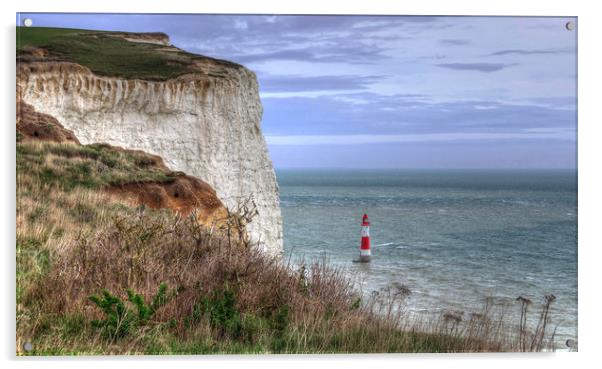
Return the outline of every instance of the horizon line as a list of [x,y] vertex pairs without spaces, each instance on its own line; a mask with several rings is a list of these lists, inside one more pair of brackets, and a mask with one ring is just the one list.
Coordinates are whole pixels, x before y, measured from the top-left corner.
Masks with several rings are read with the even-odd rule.
[[289,166],[291,167],[274,166],[274,170],[488,170],[495,171],[514,170],[527,171],[531,170],[535,171],[552,170],[571,170],[577,171],[579,167],[496,167],[498,168],[490,167],[305,167]]

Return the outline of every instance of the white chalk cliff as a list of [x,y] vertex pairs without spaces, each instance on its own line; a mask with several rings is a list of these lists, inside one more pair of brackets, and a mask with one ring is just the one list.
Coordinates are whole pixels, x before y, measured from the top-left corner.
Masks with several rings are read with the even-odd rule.
[[276,178],[260,126],[262,110],[258,92],[258,84],[254,73],[241,66],[209,59],[197,62],[198,72],[163,81],[133,80],[96,75],[82,65],[60,61],[36,61],[18,64],[17,89],[21,99],[35,108],[38,112],[51,115],[73,132],[83,144],[102,142],[133,149],[139,149],[161,156],[171,169],[184,171],[209,183],[226,206],[234,211],[241,200],[252,199],[257,207],[258,215],[248,227],[249,235],[267,251],[274,254],[282,252],[282,224]]

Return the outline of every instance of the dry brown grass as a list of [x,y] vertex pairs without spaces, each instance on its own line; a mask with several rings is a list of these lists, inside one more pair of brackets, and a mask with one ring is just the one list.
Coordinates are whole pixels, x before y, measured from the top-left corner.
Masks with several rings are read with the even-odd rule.
[[[208,225],[200,224],[195,216],[181,217],[167,210],[136,209],[108,194],[82,185],[66,186],[60,181],[47,181],[38,166],[57,165],[51,153],[41,156],[30,152],[74,150],[61,144],[43,144],[27,143],[30,155],[21,161],[17,176],[17,339],[19,353],[24,342],[32,342],[35,350],[30,354],[256,353],[431,352],[538,351],[549,347],[550,339],[546,305],[536,328],[523,325],[517,330],[506,311],[487,304],[477,315],[449,312],[435,319],[416,320],[406,313],[405,301],[409,291],[402,287],[388,289],[363,300],[342,272],[322,262],[308,263],[298,268],[260,253],[243,235],[245,225],[254,214],[252,203],[243,204],[225,220]],[[168,301],[146,322],[138,324],[121,336],[107,336],[90,322],[107,318],[89,297],[107,290],[133,309],[133,304],[127,301],[127,289],[141,294],[148,303],[163,282],[168,286]],[[75,155],[70,165],[76,165],[82,157]]]
[[[133,353],[156,352],[166,353],[241,352],[286,352],[309,353],[344,352],[449,352],[520,351],[520,342],[504,320],[505,314],[490,308],[467,318],[458,313],[448,313],[435,320],[417,321],[408,318],[403,307],[407,291],[392,289],[361,302],[357,293],[342,273],[321,263],[313,263],[296,271],[276,259],[269,258],[238,240],[230,241],[224,235],[199,225],[195,218],[178,218],[168,213],[155,211],[133,216],[116,216],[103,228],[84,232],[76,239],[64,242],[49,272],[29,288],[22,298],[24,306],[36,306],[41,324],[22,325],[21,335],[34,339],[41,351],[55,352],[56,341],[48,340],[52,335],[63,334],[64,327],[44,327],[48,317],[79,317],[83,323],[81,332],[87,332],[86,342],[94,342],[87,349],[116,353]],[[141,294],[149,301],[162,282],[168,285],[171,297],[165,306],[161,307],[151,321],[127,337],[114,341],[103,340],[86,322],[104,318],[101,312],[88,298],[105,289],[125,300],[128,288]],[[233,295],[235,316],[240,320],[240,329],[230,331],[222,326],[212,326],[210,313],[206,310],[194,319],[195,310],[210,298],[219,297],[212,303],[220,303],[225,290]],[[63,350],[78,350],[68,341],[61,343]],[[200,348],[195,346],[200,339],[205,345]],[[285,311],[284,321],[278,322]]]

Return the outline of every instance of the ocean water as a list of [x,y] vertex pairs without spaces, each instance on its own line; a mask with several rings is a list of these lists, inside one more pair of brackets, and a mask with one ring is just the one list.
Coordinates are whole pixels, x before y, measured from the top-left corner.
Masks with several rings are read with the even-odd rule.
[[[439,314],[444,311],[457,310],[468,313],[481,311],[486,300],[511,303],[506,318],[518,322],[518,304],[511,304],[519,295],[530,298],[535,308],[542,302],[544,295],[553,294],[557,297],[551,316],[552,326],[557,327],[556,340],[560,349],[568,338],[577,338],[577,172],[572,170],[277,170],[284,227],[284,247],[286,256],[295,262],[326,258],[330,264],[343,268],[365,294],[394,284],[407,286],[412,292],[407,301],[407,309],[412,313]],[[371,224],[372,262],[368,264],[351,263],[359,254],[361,216],[365,212],[369,215]],[[531,323],[536,324],[536,315],[531,313]]]

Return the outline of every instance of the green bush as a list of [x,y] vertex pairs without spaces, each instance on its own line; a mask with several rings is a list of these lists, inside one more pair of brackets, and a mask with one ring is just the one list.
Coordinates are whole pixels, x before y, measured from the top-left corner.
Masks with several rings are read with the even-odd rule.
[[235,339],[242,337],[242,324],[240,314],[236,307],[236,301],[234,293],[229,289],[227,288],[222,291],[214,291],[213,295],[209,298],[202,298],[201,303],[202,311],[208,315],[211,327],[217,330],[220,336],[229,336]]
[[232,343],[237,342],[245,344],[252,344],[256,343],[272,328],[282,325],[282,322],[278,323],[274,323],[263,317],[250,313],[241,313],[236,305],[236,298],[234,292],[227,288],[222,290],[217,290],[212,293],[210,297],[205,297],[198,303],[193,306],[191,314],[183,320],[186,328],[190,328],[201,322],[205,317],[219,339],[228,338]]
[[146,324],[158,309],[167,302],[167,287],[163,282],[149,305],[146,303],[142,295],[138,294],[131,290],[127,290],[129,304],[106,290],[102,290],[102,296],[98,295],[94,295],[90,296],[90,300],[98,307],[102,310],[105,315],[105,319],[92,321],[92,325],[97,328],[101,329],[102,334],[107,338],[112,341],[118,338],[125,337],[138,327]]

